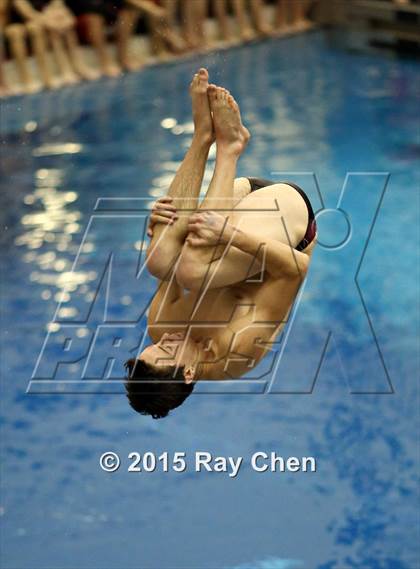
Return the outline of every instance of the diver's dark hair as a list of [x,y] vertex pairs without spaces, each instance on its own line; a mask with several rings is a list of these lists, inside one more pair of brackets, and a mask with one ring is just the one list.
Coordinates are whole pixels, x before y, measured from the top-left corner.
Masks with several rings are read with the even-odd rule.
[[139,359],[130,359],[124,364],[127,371],[127,381],[125,385],[129,402],[132,408],[143,415],[150,415],[155,419],[166,417],[171,410],[181,405],[184,401],[192,392],[194,388],[194,383],[186,384],[184,380],[184,367],[179,367],[175,373],[175,366],[167,368],[163,371],[158,368],[152,366]]

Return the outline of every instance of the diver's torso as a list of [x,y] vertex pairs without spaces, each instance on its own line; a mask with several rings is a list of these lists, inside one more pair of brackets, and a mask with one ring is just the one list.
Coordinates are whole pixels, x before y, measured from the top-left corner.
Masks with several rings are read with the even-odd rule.
[[[210,289],[205,292],[182,290],[176,282],[162,282],[150,308],[148,324],[151,337],[156,343],[165,332],[172,333],[189,330],[191,337],[197,341],[207,339],[216,346],[224,345],[223,351],[231,336],[234,347],[234,335],[250,327],[255,328],[255,341],[271,343],[284,325],[301,283],[300,279],[287,277],[274,279],[263,271],[249,279],[224,288]],[[242,199],[233,213],[231,221],[234,225],[247,227],[262,238],[268,237],[289,244],[299,242],[304,234],[308,216],[306,206],[300,195],[286,184],[280,195],[278,186],[262,189]],[[242,370],[237,366],[235,378],[247,370]],[[218,378],[223,379],[221,369],[220,365],[217,372]],[[228,358],[228,354],[220,353],[221,359]],[[265,218],[262,224],[261,214]]]
[[173,333],[189,329],[192,338],[198,341],[205,338],[216,341],[228,329],[235,328],[235,323],[240,321],[243,328],[267,321],[270,325],[262,332],[260,324],[256,330],[257,335],[268,341],[274,333],[278,333],[282,327],[298,290],[300,282],[292,282],[288,279],[273,279],[261,276],[261,280],[253,276],[253,282],[242,282],[228,287],[217,289],[211,289],[202,294],[196,291],[180,290],[177,296],[171,296],[168,287],[179,286],[167,282],[163,283],[152,302],[149,313],[148,326],[153,341],[158,341],[164,333]]

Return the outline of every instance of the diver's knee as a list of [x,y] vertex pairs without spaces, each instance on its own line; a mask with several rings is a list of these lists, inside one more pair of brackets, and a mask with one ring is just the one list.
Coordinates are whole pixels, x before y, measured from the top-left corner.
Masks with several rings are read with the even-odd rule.
[[251,185],[248,178],[242,177],[234,179],[234,183],[233,190],[235,200],[235,204],[244,198],[250,193],[251,189]]

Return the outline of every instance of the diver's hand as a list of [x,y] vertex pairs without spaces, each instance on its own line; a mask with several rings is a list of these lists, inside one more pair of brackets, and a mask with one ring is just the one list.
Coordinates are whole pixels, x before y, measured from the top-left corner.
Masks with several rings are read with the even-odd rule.
[[155,201],[152,207],[149,223],[147,230],[147,234],[149,237],[153,237],[153,228],[156,223],[163,223],[169,225],[173,224],[178,218],[177,211],[176,207],[172,203],[173,199],[169,196],[165,196]]
[[232,225],[228,223],[225,216],[213,211],[200,211],[191,215],[188,221],[188,235],[186,242],[192,246],[211,246],[228,242],[233,230]]

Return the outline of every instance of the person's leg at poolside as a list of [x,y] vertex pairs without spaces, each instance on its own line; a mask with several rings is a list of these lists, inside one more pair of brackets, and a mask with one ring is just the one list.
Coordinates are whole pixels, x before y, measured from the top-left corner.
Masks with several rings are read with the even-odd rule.
[[302,25],[305,21],[306,7],[306,0],[295,0],[289,3],[289,7],[290,21],[291,25],[296,26]]
[[147,25],[149,33],[150,39],[150,45],[152,54],[162,60],[167,60],[170,56],[168,51],[166,42],[160,26],[160,22],[156,18],[151,15],[146,15]]
[[117,77],[122,71],[112,57],[109,51],[106,38],[106,24],[104,16],[98,13],[92,13],[83,14],[86,24],[89,43],[93,46],[97,56],[101,73],[110,77]]
[[26,29],[28,30],[32,48],[40,75],[41,80],[45,87],[49,89],[54,89],[59,87],[62,83],[60,79],[54,75],[49,64],[48,58],[47,39],[45,30],[35,22],[28,22],[26,25]]
[[164,22],[160,22],[157,28],[157,33],[162,37],[170,52],[177,54],[181,54],[186,52],[187,48],[186,44],[183,40],[174,29],[170,27],[166,21],[162,21]]
[[[26,36],[27,32],[25,26],[18,24],[13,24],[6,27],[5,31],[5,35],[8,41],[11,54],[16,66],[18,77],[23,91],[27,93],[35,92],[40,89],[40,85],[35,81],[30,72],[28,62],[28,54],[26,44]],[[17,89],[19,92],[19,87]]]
[[272,35],[273,31],[272,27],[270,25],[266,20],[265,8],[263,0],[249,0],[251,12],[255,28],[260,36],[268,36]]
[[209,43],[208,39],[206,35],[205,25],[208,14],[208,0],[196,0],[194,5],[195,9],[195,21],[199,43],[199,47],[204,48]]
[[142,66],[144,62],[139,59],[135,58],[130,55],[129,45],[135,29],[139,16],[139,11],[135,9],[127,7],[122,7],[118,12],[116,23],[116,45],[118,62],[122,68],[128,71],[138,71]]
[[[8,83],[6,80],[5,75],[3,70],[4,64],[4,60],[0,52],[0,98],[3,98],[11,95],[13,92]],[[0,50],[1,52],[1,47]]]
[[51,46],[53,55],[57,66],[65,84],[72,84],[78,82],[80,78],[89,79],[95,79],[98,75],[94,71],[89,69],[84,63],[80,55],[78,40],[75,29],[77,21],[71,8],[62,2],[57,4],[50,2],[42,12],[47,19],[48,38]]
[[99,72],[90,67],[86,64],[82,55],[80,45],[77,36],[76,30],[73,28],[64,33],[64,39],[66,43],[67,50],[73,69],[82,79],[89,80],[95,80],[100,76]]
[[[150,45],[152,54],[165,61],[169,56],[169,51],[179,52],[182,45],[182,41],[177,42],[176,34],[172,33],[167,22],[167,17],[168,13],[165,6],[159,6],[150,0],[128,0],[127,3],[133,5],[146,18]],[[169,17],[173,19],[173,5],[168,3],[169,9]]]
[[4,72],[5,53],[4,52],[4,42],[3,40],[4,36],[3,31],[4,30],[0,29],[0,98],[6,97],[13,94],[13,90],[9,83],[6,79]]
[[7,2],[0,0],[0,97],[6,97],[12,94],[13,92],[5,76],[4,70],[5,56],[4,32],[8,19]]
[[181,14],[181,26],[183,37],[189,49],[196,49],[199,45],[199,40],[196,29],[195,24],[195,11],[194,4],[189,0],[180,0]]
[[288,25],[286,24],[288,23],[287,18],[287,9],[286,4],[287,0],[277,0],[275,10],[275,28],[279,29],[283,28]]
[[227,41],[232,40],[232,32],[231,28],[228,14],[227,9],[227,0],[213,0],[213,8],[218,24],[220,36],[223,41]]
[[166,14],[166,20],[168,25],[173,29],[175,29],[177,16],[178,0],[162,0],[162,5],[165,10]]
[[153,229],[153,235],[147,253],[147,265],[150,272],[162,280],[168,278],[171,267],[181,252],[187,232],[188,217],[198,206],[198,200],[208,156],[209,150],[213,140],[213,127],[207,95],[208,79],[208,72],[203,69],[194,76],[190,89],[192,98],[193,115],[195,130],[191,145],[169,188],[168,194],[173,200],[173,204],[178,210],[178,218],[172,225],[156,224]]
[[177,0],[162,0],[162,6],[165,11],[165,16],[156,19],[153,23],[156,29],[156,33],[160,35],[170,51],[176,54],[186,52],[187,47],[177,30],[176,22]]
[[59,71],[59,76],[61,77],[64,84],[69,85],[77,83],[79,79],[73,69],[72,65],[65,48],[63,35],[59,32],[55,30],[49,30],[48,35],[52,49],[52,53]]
[[231,0],[235,17],[238,23],[239,31],[240,36],[243,41],[247,41],[252,40],[255,36],[254,30],[253,30],[248,17],[245,0]]

